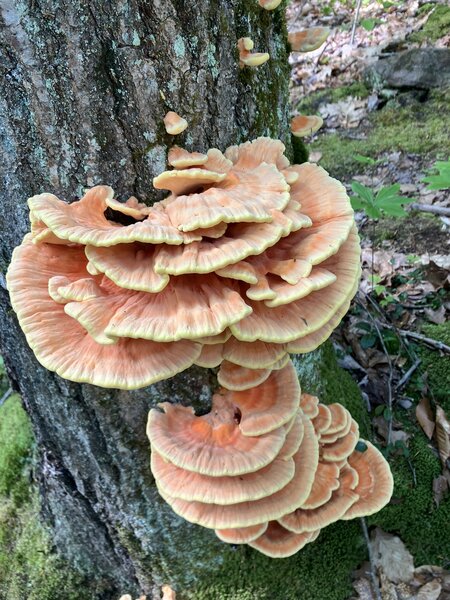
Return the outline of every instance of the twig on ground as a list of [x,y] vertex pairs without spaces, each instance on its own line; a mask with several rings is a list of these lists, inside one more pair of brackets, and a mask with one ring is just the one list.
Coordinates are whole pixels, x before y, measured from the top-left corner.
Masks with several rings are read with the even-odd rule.
[[0,406],[12,395],[13,391],[10,387],[3,395],[0,399]]
[[408,370],[403,376],[397,384],[396,386],[396,390],[398,390],[402,387],[407,383],[414,372],[418,367],[421,363],[421,359],[417,359],[415,362]]
[[380,325],[387,328],[395,331],[401,336],[406,337],[420,341],[429,346],[439,350],[446,353],[450,353],[450,347],[444,343],[433,339],[418,333],[406,330],[402,330],[392,325],[385,323],[380,323]]
[[361,526],[366,543],[368,554],[370,566],[370,573],[372,584],[373,592],[375,596],[376,600],[382,600],[382,598],[378,583],[375,565],[369,536],[366,522],[363,516],[360,520]]
[[[383,326],[383,324],[373,317],[370,312],[368,312],[371,322],[375,328],[377,332],[378,337],[384,353],[388,362],[389,371],[388,380],[388,398],[389,418],[387,419],[388,425],[387,439],[386,441],[388,446],[391,442],[392,432],[393,408],[393,404],[392,383],[394,370],[392,361],[386,346],[381,332],[380,325]],[[367,301],[368,299],[370,303],[374,303],[370,296],[366,295]]]
[[352,26],[350,44],[352,46],[354,45],[354,41],[355,37],[356,29],[359,19],[359,14],[362,2],[362,0],[357,0],[356,9],[354,18]]
[[425,212],[443,216],[450,216],[450,207],[445,207],[433,205],[429,205],[417,203],[412,203],[409,205],[410,209],[422,212]]

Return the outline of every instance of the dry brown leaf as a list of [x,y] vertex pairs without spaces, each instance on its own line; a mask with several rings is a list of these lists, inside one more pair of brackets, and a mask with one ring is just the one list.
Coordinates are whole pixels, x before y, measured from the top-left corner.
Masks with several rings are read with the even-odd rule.
[[398,583],[401,581],[407,582],[412,579],[414,571],[413,557],[407,549],[402,541],[399,537],[386,533],[377,527],[371,541],[375,566],[383,572],[387,580],[394,583]]
[[356,600],[376,600],[376,597],[373,592],[371,584],[369,580],[365,578],[360,578],[353,582],[353,586],[358,595]]
[[436,580],[429,582],[420,588],[417,594],[417,600],[438,600],[439,597],[442,590],[441,584]]
[[450,423],[447,418],[443,409],[439,406],[437,406],[436,411],[436,435],[439,454],[443,466],[445,466],[447,460],[450,456]]
[[446,308],[442,305],[439,309],[435,310],[426,307],[424,311],[429,321],[436,324],[442,324],[446,322]]
[[425,433],[430,440],[433,435],[435,427],[435,422],[433,412],[428,398],[423,397],[419,403],[416,408],[416,417],[420,425]]
[[163,595],[162,600],[176,600],[176,592],[168,585],[163,585],[162,588]]
[[433,498],[438,508],[439,505],[448,493],[449,487],[449,482],[444,475],[441,475],[433,480],[432,488],[433,486]]

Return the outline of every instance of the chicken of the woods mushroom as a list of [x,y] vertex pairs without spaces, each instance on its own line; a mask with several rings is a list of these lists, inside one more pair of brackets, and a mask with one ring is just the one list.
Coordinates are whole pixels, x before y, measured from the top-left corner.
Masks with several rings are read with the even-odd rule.
[[15,251],[6,277],[11,301],[29,345],[42,365],[69,380],[111,388],[136,389],[170,377],[194,364],[209,368],[219,367],[219,385],[210,414],[197,418],[191,409],[166,403],[150,412],[148,430],[152,446],[152,467],[159,491],[177,513],[214,530],[222,540],[248,544],[271,556],[288,556],[315,538],[322,527],[339,518],[351,518],[377,510],[389,500],[392,484],[388,467],[377,450],[367,442],[364,453],[356,450],[359,429],[342,406],[326,407],[310,399],[300,402],[300,388],[288,353],[308,353],[327,339],[344,315],[357,288],[359,276],[359,241],[350,204],[343,186],[315,164],[290,165],[281,142],[265,137],[220,151],[214,148],[203,154],[173,147],[167,159],[172,168],[154,178],[154,188],[168,191],[167,198],[149,207],[132,198],[120,203],[109,186],[94,186],[79,200],[69,204],[46,192],[29,199],[31,231]]

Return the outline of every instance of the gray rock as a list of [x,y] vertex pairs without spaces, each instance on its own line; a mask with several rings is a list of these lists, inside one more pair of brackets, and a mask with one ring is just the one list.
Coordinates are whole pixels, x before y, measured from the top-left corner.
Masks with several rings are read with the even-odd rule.
[[376,88],[380,82],[386,86],[397,88],[412,88],[427,89],[450,86],[450,49],[428,48],[430,49],[412,49],[380,60],[369,68],[366,72],[366,77]]

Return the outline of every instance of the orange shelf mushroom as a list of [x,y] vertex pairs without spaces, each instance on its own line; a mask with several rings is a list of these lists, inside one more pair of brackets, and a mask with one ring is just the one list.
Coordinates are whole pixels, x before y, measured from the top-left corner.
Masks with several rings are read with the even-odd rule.
[[282,0],[258,0],[259,5],[263,8],[268,11],[274,10],[281,4]]
[[323,120],[321,117],[313,115],[312,116],[298,115],[291,120],[291,124],[290,126],[292,134],[296,137],[303,137],[311,135],[317,131],[321,128],[323,124]]
[[327,27],[314,27],[303,30],[288,33],[288,40],[292,51],[297,52],[310,52],[317,49],[325,42],[329,35],[331,30]]
[[310,352],[327,339],[344,315],[357,288],[360,271],[359,243],[350,203],[343,186],[314,164],[290,165],[280,141],[262,137],[221,152],[213,148],[202,154],[174,147],[167,157],[172,168],[155,177],[154,188],[168,191],[167,197],[148,208],[133,198],[120,203],[109,186],[96,186],[70,205],[47,193],[29,199],[31,231],[15,251],[6,277],[12,304],[29,344],[41,364],[69,380],[107,387],[133,390],[170,377],[194,364],[209,368],[220,367],[218,375],[220,386],[208,415],[196,416],[191,408],[164,403],[149,412],[148,433],[152,448],[152,470],[160,493],[181,517],[215,530],[220,539],[234,543],[247,543],[272,557],[288,556],[315,538],[321,528],[333,520],[369,514],[387,504],[392,490],[392,478],[383,456],[368,442],[366,453],[357,451],[358,427],[346,409],[336,403],[325,407],[312,395],[302,394],[289,352]]
[[[155,177],[155,187],[168,190],[168,198],[147,208],[134,198],[120,203],[109,186],[97,186],[87,191],[81,200],[68,204],[47,193],[29,199],[31,232],[14,254],[7,276],[12,303],[29,342],[41,364],[68,379],[131,390],[171,376],[195,363],[207,367],[221,366],[218,380],[232,392],[262,384],[274,370],[283,368],[290,352],[310,352],[329,336],[347,310],[359,278],[359,242],[353,221],[353,212],[343,186],[314,164],[290,165],[280,141],[260,137],[255,141],[228,148],[225,154],[214,148],[205,153],[189,152],[176,146],[169,152],[169,162],[174,168]],[[65,340],[46,331],[66,324],[76,341],[69,352]],[[120,215],[126,215],[128,224],[124,225]],[[51,319],[42,318],[52,312]]]
[[168,134],[173,135],[177,135],[183,132],[188,126],[188,122],[182,117],[173,111],[169,111],[164,118],[164,122],[165,128]]
[[240,64],[241,68],[246,66],[251,67],[256,67],[261,65],[268,61],[271,56],[267,53],[262,53],[252,52],[254,47],[254,43],[252,39],[248,37],[243,37],[238,40],[238,45]]

